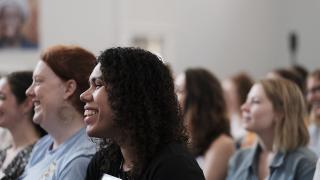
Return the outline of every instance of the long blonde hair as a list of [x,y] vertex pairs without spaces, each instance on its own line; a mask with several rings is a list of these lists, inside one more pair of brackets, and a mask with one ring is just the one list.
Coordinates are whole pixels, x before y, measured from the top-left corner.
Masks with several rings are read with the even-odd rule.
[[274,149],[278,151],[284,151],[284,152],[293,150],[302,146],[306,146],[309,141],[309,135],[306,124],[304,119],[306,112],[306,107],[304,98],[301,91],[296,84],[284,79],[264,79],[259,82],[262,86],[268,98],[271,102],[276,113],[280,114],[281,119],[276,120],[275,128],[274,141]]

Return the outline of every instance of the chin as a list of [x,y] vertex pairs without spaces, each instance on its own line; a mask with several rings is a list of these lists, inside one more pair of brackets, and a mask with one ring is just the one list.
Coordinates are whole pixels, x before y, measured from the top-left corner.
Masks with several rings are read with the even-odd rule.
[[93,128],[89,126],[86,127],[86,132],[89,137],[98,137],[94,130],[95,129],[91,129]]

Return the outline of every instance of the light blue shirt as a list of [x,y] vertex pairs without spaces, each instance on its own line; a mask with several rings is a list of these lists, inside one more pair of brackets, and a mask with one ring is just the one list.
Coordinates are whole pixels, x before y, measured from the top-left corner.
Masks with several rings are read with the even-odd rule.
[[[315,171],[317,159],[317,155],[307,148],[301,147],[293,151],[286,153],[277,152],[273,160],[269,167],[269,175],[268,180],[312,180]],[[229,162],[229,168],[228,173],[227,180],[258,180],[258,159],[261,148],[257,144],[254,148],[244,149],[240,150],[233,155]]]
[[28,180],[80,180],[85,179],[86,171],[89,162],[96,151],[95,144],[91,142],[89,138],[86,134],[84,127],[57,148],[51,151],[51,146],[53,145],[53,141],[52,137],[48,135],[39,140],[36,144],[32,152],[31,157],[27,165],[23,174],[19,179]]

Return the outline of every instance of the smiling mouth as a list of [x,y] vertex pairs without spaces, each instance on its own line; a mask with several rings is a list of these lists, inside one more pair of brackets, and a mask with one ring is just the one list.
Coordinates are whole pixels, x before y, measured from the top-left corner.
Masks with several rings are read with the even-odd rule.
[[97,114],[97,111],[95,110],[85,110],[84,115],[85,117],[89,117]]

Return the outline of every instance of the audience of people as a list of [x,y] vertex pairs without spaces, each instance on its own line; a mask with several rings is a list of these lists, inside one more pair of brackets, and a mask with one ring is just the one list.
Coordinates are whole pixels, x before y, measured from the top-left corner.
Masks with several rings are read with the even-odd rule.
[[[245,180],[249,179],[272,180],[320,180],[320,102],[320,68],[310,73],[301,65],[271,70],[267,77],[254,83],[253,79],[245,72],[238,73],[221,82],[215,75],[205,68],[189,68],[179,75],[174,80],[168,64],[164,64],[161,58],[150,52],[139,48],[129,47],[115,47],[104,50],[97,58],[90,52],[78,46],[64,45],[56,45],[43,50],[34,71],[15,71],[0,77],[0,180],[9,180],[18,179],[23,180],[46,179],[52,180],[71,179],[83,179],[92,180],[96,179],[151,180],[170,179],[199,180]],[[15,1],[4,0],[9,6],[0,6],[0,20],[3,20],[8,12],[15,13],[18,7]],[[1,36],[0,47],[4,41],[7,47],[16,46],[19,38],[11,39]],[[17,20],[24,21],[21,14]]]

